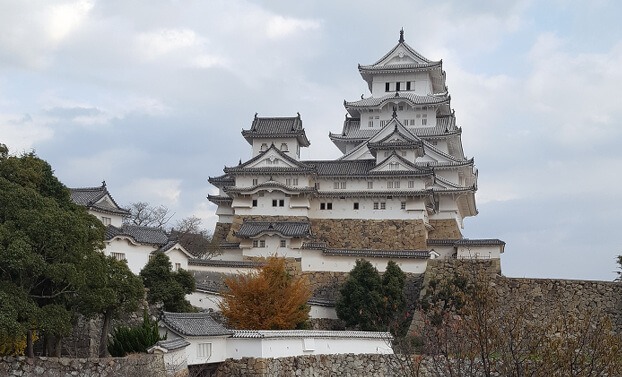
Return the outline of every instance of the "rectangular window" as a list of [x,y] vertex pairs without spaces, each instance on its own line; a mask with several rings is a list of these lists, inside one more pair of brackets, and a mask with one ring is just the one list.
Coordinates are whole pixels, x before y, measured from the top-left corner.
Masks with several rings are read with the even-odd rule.
[[411,119],[410,121],[410,125],[413,126],[415,125],[415,119]]
[[375,210],[379,209],[379,204],[378,202],[374,202],[373,205],[373,209]]
[[373,189],[373,181],[368,181],[367,184],[367,188],[369,189]]
[[279,207],[284,207],[284,199],[280,199],[279,202]]
[[389,151],[385,151],[384,154],[384,156],[385,158],[389,156],[390,152]]
[[266,243],[265,240],[260,240],[259,242],[259,246],[260,248],[264,248],[266,247]]
[[286,240],[280,240],[280,247],[286,247]]
[[380,121],[380,127],[385,127],[388,122],[387,120],[384,120]]
[[291,186],[292,181],[291,178],[286,178],[286,182],[284,183],[288,186]]
[[422,118],[421,123],[422,127],[423,126],[427,125],[427,118]]
[[253,240],[252,242],[253,248],[257,248],[258,246],[258,240]]
[[257,207],[258,203],[257,199],[253,199],[252,202],[252,207]]
[[338,181],[334,181],[333,188],[335,189],[339,189],[339,183]]
[[395,188],[400,188],[400,181],[394,181],[393,186]]
[[356,202],[354,203],[353,204],[353,209],[355,210],[359,210],[359,204],[360,203]]
[[401,151],[401,155],[404,157],[407,156],[407,151]]
[[408,181],[408,188],[414,188],[414,181]]
[[292,185],[294,186],[298,186],[298,178],[293,178],[292,181]]
[[274,199],[272,201],[272,205],[273,207],[277,207],[278,205],[278,200]]
[[314,186],[316,190],[319,190],[320,188],[320,184],[321,183],[318,182],[314,183]]
[[390,83],[386,82],[388,83],[385,83],[385,92],[389,92],[390,90]]
[[111,255],[113,258],[119,261],[123,261],[126,260],[125,254],[124,253],[120,253],[112,252]]
[[340,189],[346,189],[347,182],[346,181],[342,181],[341,183],[340,181]]
[[107,226],[111,224],[111,218],[107,217],[101,217],[101,218],[103,225]]
[[326,206],[327,210],[332,210],[332,204],[333,203],[329,202],[325,204],[327,205]]
[[181,268],[181,263],[175,263],[174,271],[179,271]]
[[259,179],[255,178],[253,179],[252,180],[252,185],[255,186],[258,184],[258,180]]
[[386,204],[385,202],[381,202],[380,204],[380,208],[381,210],[385,210],[386,208]]
[[326,208],[326,204],[324,203],[320,203],[320,210],[325,210]]
[[400,209],[405,210],[406,208],[406,202],[401,202],[400,205]]
[[387,183],[387,187],[388,189],[392,189],[393,187],[393,181],[388,181]]
[[396,82],[396,91],[400,91],[400,84],[401,84],[400,82]]
[[404,108],[403,105],[399,105],[401,106],[398,106],[398,111],[403,111]]
[[200,358],[204,359],[208,359],[211,357],[212,351],[212,343],[199,343],[197,346],[197,357]]
[[368,127],[373,127],[373,120],[369,120],[368,123]]
[[409,91],[411,90],[411,82],[406,82],[406,90]]

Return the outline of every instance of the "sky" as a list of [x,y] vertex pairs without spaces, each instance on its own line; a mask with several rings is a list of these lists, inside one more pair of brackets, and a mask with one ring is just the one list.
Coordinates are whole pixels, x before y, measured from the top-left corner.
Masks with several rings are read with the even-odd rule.
[[328,138],[328,132],[340,132],[345,114],[343,102],[370,95],[356,64],[372,64],[397,44],[402,27],[408,44],[430,60],[442,60],[466,155],[474,158],[479,172],[477,199],[479,215],[465,220],[463,235],[470,238],[499,238],[507,243],[501,265],[505,276],[520,277],[613,280],[616,276],[615,256],[622,253],[622,239],[616,236],[622,229],[622,27],[619,23],[622,3],[616,0],[392,1],[217,1],[138,0],[20,1],[0,0],[0,140],[14,153],[33,151],[50,163],[59,179],[69,187],[99,186],[104,179],[114,199],[121,205],[142,201],[169,207],[177,219],[193,215],[201,218],[206,229],[214,229],[216,207],[205,198],[216,190],[206,180],[222,174],[222,168],[250,158],[251,149],[239,132],[250,127],[255,112],[262,116],[294,116],[299,112],[312,145],[301,152],[304,159],[334,159],[341,155]]

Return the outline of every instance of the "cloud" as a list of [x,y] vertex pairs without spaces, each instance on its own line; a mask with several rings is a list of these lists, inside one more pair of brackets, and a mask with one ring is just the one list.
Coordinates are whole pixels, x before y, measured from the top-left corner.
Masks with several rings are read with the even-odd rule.
[[180,187],[182,183],[180,179],[160,178],[139,177],[128,182],[127,181],[120,191],[125,193],[124,197],[131,197],[131,202],[138,201],[143,201],[151,203],[154,205],[163,205],[174,209],[178,204],[182,193]]
[[289,36],[294,33],[301,31],[316,30],[321,27],[321,22],[314,20],[308,20],[292,18],[288,18],[278,15],[276,15],[269,18],[266,27],[266,33],[269,38],[281,38]]
[[89,14],[94,5],[94,2],[90,0],[79,0],[77,1],[65,2],[58,4],[51,4],[47,12],[49,15],[48,21],[46,26],[47,34],[52,42],[59,43],[69,35],[72,31],[76,30]]
[[0,142],[8,146],[11,153],[18,153],[34,149],[40,143],[50,140],[54,137],[54,132],[46,123],[34,118],[28,114],[21,115],[15,114],[8,114],[0,112]]

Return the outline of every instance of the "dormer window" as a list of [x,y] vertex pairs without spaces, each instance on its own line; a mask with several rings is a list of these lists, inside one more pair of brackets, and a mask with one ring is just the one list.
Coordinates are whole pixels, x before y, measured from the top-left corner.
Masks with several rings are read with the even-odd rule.
[[280,150],[286,152],[288,151],[288,148],[287,143],[282,143],[280,147]]

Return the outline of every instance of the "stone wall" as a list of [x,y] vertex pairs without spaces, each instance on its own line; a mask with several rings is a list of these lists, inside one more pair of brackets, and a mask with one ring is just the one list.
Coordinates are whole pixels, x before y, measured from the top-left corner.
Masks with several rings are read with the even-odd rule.
[[31,376],[46,377],[69,376],[110,377],[124,376],[129,377],[140,377],[144,376],[155,377],[166,377],[166,371],[162,355],[153,355],[142,354],[119,358],[55,358],[37,357],[33,358],[17,357],[0,357],[0,376],[10,377],[15,376]]
[[455,220],[451,220],[430,220],[429,222],[433,229],[428,232],[428,238],[433,239],[461,239],[462,235],[459,227]]
[[427,249],[426,239],[427,231],[422,220],[369,220],[347,219],[311,219],[312,231],[315,241],[327,242],[329,248],[361,249],[400,250],[400,249],[421,250]]
[[432,279],[440,280],[449,278],[456,273],[472,272],[474,267],[483,268],[492,276],[494,287],[499,295],[500,302],[507,306],[508,310],[522,308],[527,308],[529,315],[535,320],[563,313],[568,316],[582,319],[587,315],[608,315],[617,331],[622,331],[622,283],[601,281],[519,278],[511,278],[500,275],[500,269],[499,260],[475,261],[447,260],[429,260],[425,275],[424,286]]
[[373,376],[377,377],[390,376],[399,376],[404,375],[399,371],[395,355],[385,355],[365,354],[361,355],[345,354],[338,355],[312,355],[272,359],[254,358],[245,358],[238,360],[227,360],[219,366],[214,376],[219,377],[238,377],[247,376],[251,377],[302,376]]

